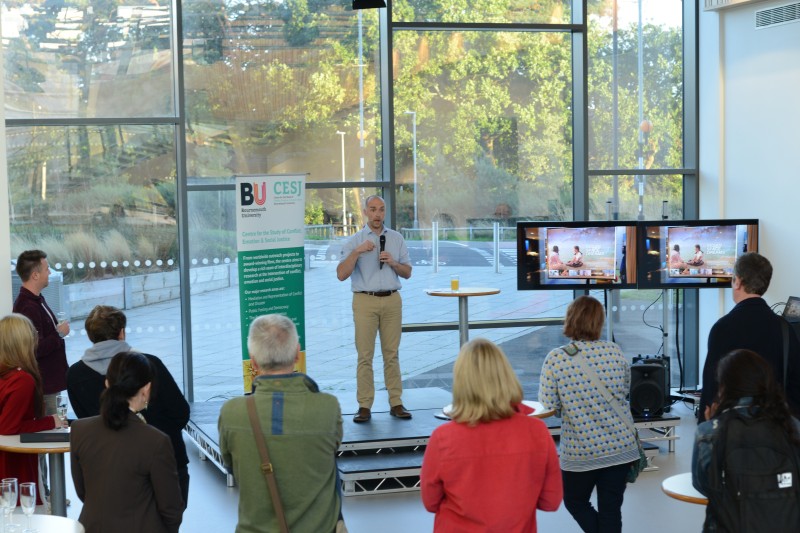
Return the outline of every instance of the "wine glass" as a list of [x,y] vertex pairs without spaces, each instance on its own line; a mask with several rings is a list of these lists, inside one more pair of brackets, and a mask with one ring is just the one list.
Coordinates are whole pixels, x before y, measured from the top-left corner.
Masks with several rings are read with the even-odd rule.
[[[0,504],[2,507],[4,522],[4,532],[7,524],[10,522],[10,514],[15,509],[17,502],[17,479],[15,478],[7,478],[0,483]],[[13,479],[13,482],[9,480]]]
[[20,485],[20,491],[19,495],[20,499],[20,504],[23,512],[27,518],[27,527],[24,531],[24,533],[34,533],[38,530],[31,528],[31,516],[34,512],[36,505],[36,484],[33,482],[25,482]]
[[58,394],[56,398],[57,406],[57,414],[60,419],[65,426],[67,422],[67,395],[63,394]]

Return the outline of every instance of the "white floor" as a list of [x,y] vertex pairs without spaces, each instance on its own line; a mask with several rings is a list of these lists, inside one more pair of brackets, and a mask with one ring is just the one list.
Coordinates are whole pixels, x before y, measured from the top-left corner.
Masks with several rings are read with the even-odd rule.
[[[689,408],[681,404],[675,404],[672,414],[682,417],[682,422],[677,431],[676,453],[668,453],[666,442],[660,445],[661,451],[655,462],[659,470],[642,473],[636,483],[628,486],[623,507],[623,531],[634,533],[687,533],[701,530],[705,507],[675,500],[666,496],[660,489],[661,479],[690,470],[692,442],[696,425]],[[215,466],[206,461],[199,461],[196,447],[189,443],[191,483],[188,508],[184,516],[181,533],[234,532],[237,518],[238,489],[225,487],[225,478]],[[426,512],[421,503],[418,492],[372,496],[346,497],[344,501],[344,516],[351,533],[412,533],[433,531],[433,515]],[[577,526],[563,506],[555,513],[540,512],[538,518],[539,532],[579,533]],[[72,502],[68,510],[68,516],[78,519],[81,505],[74,492],[68,470],[67,475],[67,493]]]

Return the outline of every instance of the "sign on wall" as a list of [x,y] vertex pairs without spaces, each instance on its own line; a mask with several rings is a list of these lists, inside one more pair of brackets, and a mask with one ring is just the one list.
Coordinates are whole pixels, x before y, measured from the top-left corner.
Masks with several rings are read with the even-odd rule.
[[261,315],[274,313],[286,315],[296,324],[300,341],[301,355],[297,370],[305,372],[304,295],[304,241],[305,175],[270,175],[266,176],[240,176],[236,177],[237,237],[240,309],[244,389],[249,392],[252,386],[252,370],[247,345],[248,330],[253,319]]

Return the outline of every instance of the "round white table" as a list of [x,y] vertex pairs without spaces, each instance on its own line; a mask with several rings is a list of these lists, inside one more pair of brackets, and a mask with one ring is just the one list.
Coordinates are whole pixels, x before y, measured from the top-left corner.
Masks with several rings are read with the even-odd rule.
[[[43,514],[35,514],[31,516],[31,527],[39,531],[37,533],[85,533],[85,528],[78,521],[65,517]],[[22,532],[27,526],[28,522],[28,518],[22,514],[21,509],[18,508],[13,515],[13,523],[18,525],[17,531]]]
[[692,483],[692,473],[683,473],[666,478],[662,482],[662,491],[670,497],[686,502],[703,505],[707,505],[708,500],[705,496],[695,489]]
[[446,288],[428,289],[425,291],[428,295],[440,297],[457,297],[459,300],[459,324],[460,346],[463,346],[468,340],[468,331],[469,327],[468,316],[468,298],[472,296],[481,296],[498,294],[502,291],[496,288],[480,287],[464,287],[457,290]]
[[[70,451],[69,442],[41,442],[21,443],[19,435],[0,435],[0,450],[13,453],[30,454],[48,454],[49,458],[50,498],[52,513],[57,516],[66,517],[66,496],[64,454]],[[70,430],[52,430],[42,433],[65,432]]]
[[[538,418],[545,418],[555,415],[555,410],[548,410],[544,408],[543,404],[537,401],[533,401],[523,400],[523,404],[533,409],[533,412],[527,415]],[[434,414],[435,417],[446,420],[451,420],[449,415],[452,408],[452,404],[448,404],[441,411]]]

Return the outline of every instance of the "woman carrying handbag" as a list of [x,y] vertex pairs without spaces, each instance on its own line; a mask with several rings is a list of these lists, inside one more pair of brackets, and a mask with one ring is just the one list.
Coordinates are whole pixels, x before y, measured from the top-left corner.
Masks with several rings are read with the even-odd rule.
[[[581,296],[574,300],[567,311],[563,333],[574,342],[550,352],[545,359],[540,378],[539,401],[547,408],[555,410],[562,419],[562,430],[560,440],[560,462],[562,473],[565,506],[585,533],[616,533],[622,530],[621,508],[628,477],[635,462],[637,472],[641,469],[642,457],[629,409],[622,409],[630,383],[630,367],[619,346],[611,341],[600,340],[605,311],[599,301],[588,296]],[[597,490],[597,510],[593,506],[590,497]]]

